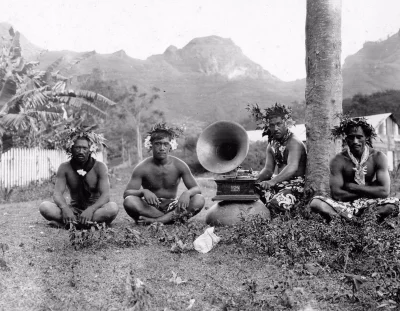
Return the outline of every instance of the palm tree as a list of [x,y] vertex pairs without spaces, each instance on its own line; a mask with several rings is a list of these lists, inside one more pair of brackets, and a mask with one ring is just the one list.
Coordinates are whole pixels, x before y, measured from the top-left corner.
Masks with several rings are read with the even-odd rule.
[[[117,104],[98,93],[85,90],[74,90],[68,89],[71,78],[64,77],[55,70],[63,60],[62,56],[58,59],[45,70],[37,70],[36,67],[40,62],[26,62],[22,56],[19,40],[19,33],[10,28],[9,32],[10,38],[6,42],[0,58],[0,137],[7,132],[28,134],[33,137],[32,141],[37,141],[43,131],[53,122],[64,120],[63,123],[71,123],[82,122],[81,118],[77,120],[67,113],[66,107],[71,107],[75,111],[84,108],[90,115],[102,118],[106,117],[105,107]],[[78,57],[69,62],[69,67],[92,55],[91,51]]]
[[305,95],[306,99],[306,112],[307,146],[308,154],[306,180],[306,189],[310,190],[316,194],[321,194],[325,195],[329,193],[329,162],[338,149],[330,138],[330,130],[337,121],[334,116],[342,110],[342,86],[341,63],[341,0],[307,0],[306,35],[306,68],[307,74]]

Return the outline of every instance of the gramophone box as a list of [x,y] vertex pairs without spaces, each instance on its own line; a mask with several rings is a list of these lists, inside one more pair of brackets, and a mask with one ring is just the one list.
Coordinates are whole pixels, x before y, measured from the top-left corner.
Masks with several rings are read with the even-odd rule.
[[217,191],[216,196],[211,199],[214,201],[220,200],[229,201],[251,201],[258,200],[259,196],[254,193],[255,178],[251,171],[244,171],[239,169],[248,152],[249,146],[247,131],[240,125],[234,122],[226,121],[218,121],[208,126],[201,134],[198,140],[196,149],[199,161],[205,168],[214,173],[221,174],[234,171],[234,175],[223,175],[215,179],[217,186]]

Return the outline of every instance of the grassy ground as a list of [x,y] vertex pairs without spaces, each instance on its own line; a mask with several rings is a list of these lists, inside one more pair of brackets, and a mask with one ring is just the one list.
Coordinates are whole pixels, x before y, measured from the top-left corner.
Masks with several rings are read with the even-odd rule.
[[[162,232],[136,225],[123,210],[121,195],[129,177],[129,169],[116,174],[112,180],[111,197],[120,207],[120,212],[112,227],[113,235],[121,237],[113,242],[94,243],[90,246],[74,248],[71,244],[68,230],[50,228],[38,212],[39,200],[20,203],[9,203],[0,205],[0,244],[3,248],[3,258],[0,262],[0,310],[213,310],[363,310],[363,306],[348,299],[352,287],[345,284],[338,273],[317,269],[292,268],[277,263],[275,259],[243,251],[240,245],[225,242],[227,238],[225,230],[217,227],[215,233],[223,238],[210,253],[200,254],[194,250],[171,252],[171,244],[165,242]],[[214,182],[206,179],[198,179],[206,199],[206,206],[212,206],[211,198],[215,193]],[[140,232],[140,241],[127,246],[126,227]],[[194,230],[197,234],[204,229],[205,209],[196,216]],[[145,286],[135,288],[132,284],[139,278]],[[164,232],[174,234],[175,226],[167,226]]]

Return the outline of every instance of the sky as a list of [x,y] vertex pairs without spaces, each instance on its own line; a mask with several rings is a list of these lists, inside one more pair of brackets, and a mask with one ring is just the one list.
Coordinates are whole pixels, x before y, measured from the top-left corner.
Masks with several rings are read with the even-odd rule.
[[[94,50],[99,53],[112,53],[122,49],[132,58],[143,59],[155,54],[162,54],[171,44],[181,49],[194,38],[214,35],[232,39],[235,44],[240,47],[245,55],[277,77],[285,81],[305,78],[305,34],[306,0],[78,0],[9,0],[0,10],[0,22],[9,22],[32,43],[42,48],[53,50],[70,50],[80,52]],[[400,27],[400,0],[342,0],[342,64],[346,57],[359,51],[365,42],[383,40],[399,31]]]

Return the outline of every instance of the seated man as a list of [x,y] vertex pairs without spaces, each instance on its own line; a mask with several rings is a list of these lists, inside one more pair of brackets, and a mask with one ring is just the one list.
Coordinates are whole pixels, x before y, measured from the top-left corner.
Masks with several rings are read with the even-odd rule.
[[332,133],[335,138],[341,138],[345,144],[343,151],[338,154],[331,160],[330,167],[330,186],[332,198],[320,196],[314,197],[310,204],[311,210],[320,214],[329,221],[332,216],[341,216],[348,220],[354,219],[352,217],[361,215],[364,210],[372,206],[376,207],[376,213],[379,221],[390,215],[398,213],[400,205],[398,198],[388,198],[390,190],[390,179],[387,158],[383,153],[372,148],[372,139],[376,137],[375,129],[368,123],[365,118],[356,118],[352,119],[342,116],[340,124],[333,129]]
[[[123,195],[124,201],[123,205],[126,211],[137,223],[148,224],[153,222],[170,223],[186,215],[193,215],[199,212],[205,204],[205,200],[198,185],[190,171],[189,167],[181,160],[169,154],[171,150],[176,149],[177,144],[175,138],[179,136],[182,131],[178,128],[169,128],[163,122],[153,127],[145,141],[145,147],[152,150],[152,156],[145,159],[137,165],[134,169],[130,180]],[[187,189],[177,199],[177,192],[181,177]]]
[[[67,142],[65,148],[67,154],[71,156],[71,160],[61,164],[57,171],[56,180],[53,198],[54,202],[44,202],[40,204],[39,210],[43,217],[50,221],[51,224],[60,226],[72,222],[86,225],[90,222],[104,222],[108,224],[114,220],[118,213],[118,207],[116,203],[109,201],[109,184],[107,168],[105,164],[94,159],[91,155],[104,140],[102,136],[90,131],[86,131],[83,129],[78,128],[66,131],[66,138]],[[67,185],[71,196],[71,201],[69,205],[63,195],[66,188]]]
[[250,108],[249,109],[256,120],[264,128],[263,135],[268,135],[268,145],[266,153],[266,162],[264,167],[257,177],[258,186],[257,191],[260,195],[260,199],[272,213],[281,213],[291,209],[296,202],[302,197],[304,188],[304,177],[306,166],[307,156],[305,147],[301,140],[292,133],[289,129],[294,123],[291,117],[291,108],[276,103],[273,107],[265,109],[265,113],[262,113],[257,105]]

